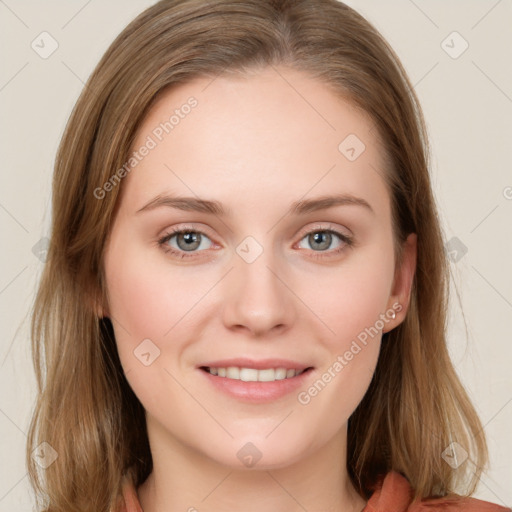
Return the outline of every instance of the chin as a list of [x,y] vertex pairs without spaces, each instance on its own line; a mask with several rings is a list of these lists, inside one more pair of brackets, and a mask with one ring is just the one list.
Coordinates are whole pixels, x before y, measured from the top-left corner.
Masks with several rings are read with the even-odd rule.
[[[225,445],[225,449],[208,454],[211,458],[221,464],[234,469],[261,470],[270,470],[283,468],[289,466],[299,460],[304,454],[301,448],[305,446],[304,442],[298,443],[288,438],[287,442],[275,432],[265,439],[265,434],[250,436],[236,437]],[[275,435],[274,439],[269,438]]]

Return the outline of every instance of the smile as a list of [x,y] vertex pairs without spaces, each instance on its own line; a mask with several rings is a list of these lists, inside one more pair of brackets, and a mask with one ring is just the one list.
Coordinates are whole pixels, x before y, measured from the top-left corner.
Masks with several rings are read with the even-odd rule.
[[302,370],[279,368],[273,368],[259,369],[239,367],[229,366],[231,367],[221,367],[217,368],[211,367],[202,367],[201,369],[208,372],[212,375],[247,382],[272,382],[278,380],[290,379],[301,374],[310,368]]

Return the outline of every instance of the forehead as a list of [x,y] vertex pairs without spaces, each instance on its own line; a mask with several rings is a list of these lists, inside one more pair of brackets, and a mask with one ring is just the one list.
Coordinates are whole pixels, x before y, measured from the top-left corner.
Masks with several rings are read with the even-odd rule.
[[132,168],[123,184],[123,200],[138,208],[158,194],[167,193],[216,199],[234,207],[256,207],[263,200],[289,203],[306,195],[320,195],[334,192],[364,195],[379,207],[386,208],[388,200],[384,180],[383,148],[371,118],[321,82],[298,70],[269,67],[248,76],[229,75],[212,78],[199,78],[165,91],[154,104],[139,129],[131,151],[137,151],[144,146],[152,147]]

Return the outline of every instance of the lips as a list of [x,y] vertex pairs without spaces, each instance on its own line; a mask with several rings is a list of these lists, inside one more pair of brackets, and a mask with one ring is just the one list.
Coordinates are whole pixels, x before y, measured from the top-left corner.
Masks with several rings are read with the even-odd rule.
[[[314,375],[315,371],[313,367],[307,367],[302,363],[295,361],[282,359],[250,360],[246,358],[236,358],[209,362],[204,366],[198,366],[199,373],[208,385],[235,400],[252,404],[262,404],[292,396],[300,387],[305,385]],[[248,368],[252,365],[252,370],[258,372],[258,381],[231,378],[227,376],[213,374],[206,370],[206,365],[214,368],[226,370],[231,367]],[[259,381],[259,373],[274,365],[280,368],[292,367],[291,372],[296,373],[293,367],[304,369],[298,374],[287,378]]]

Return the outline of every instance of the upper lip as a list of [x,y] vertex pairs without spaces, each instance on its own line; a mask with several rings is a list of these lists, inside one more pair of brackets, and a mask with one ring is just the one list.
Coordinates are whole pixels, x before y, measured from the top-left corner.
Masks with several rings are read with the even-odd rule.
[[215,368],[239,367],[257,369],[279,368],[294,369],[301,371],[313,366],[286,359],[272,358],[257,360],[241,357],[243,358],[236,358],[213,361],[204,363],[198,366],[198,368],[204,367]]

